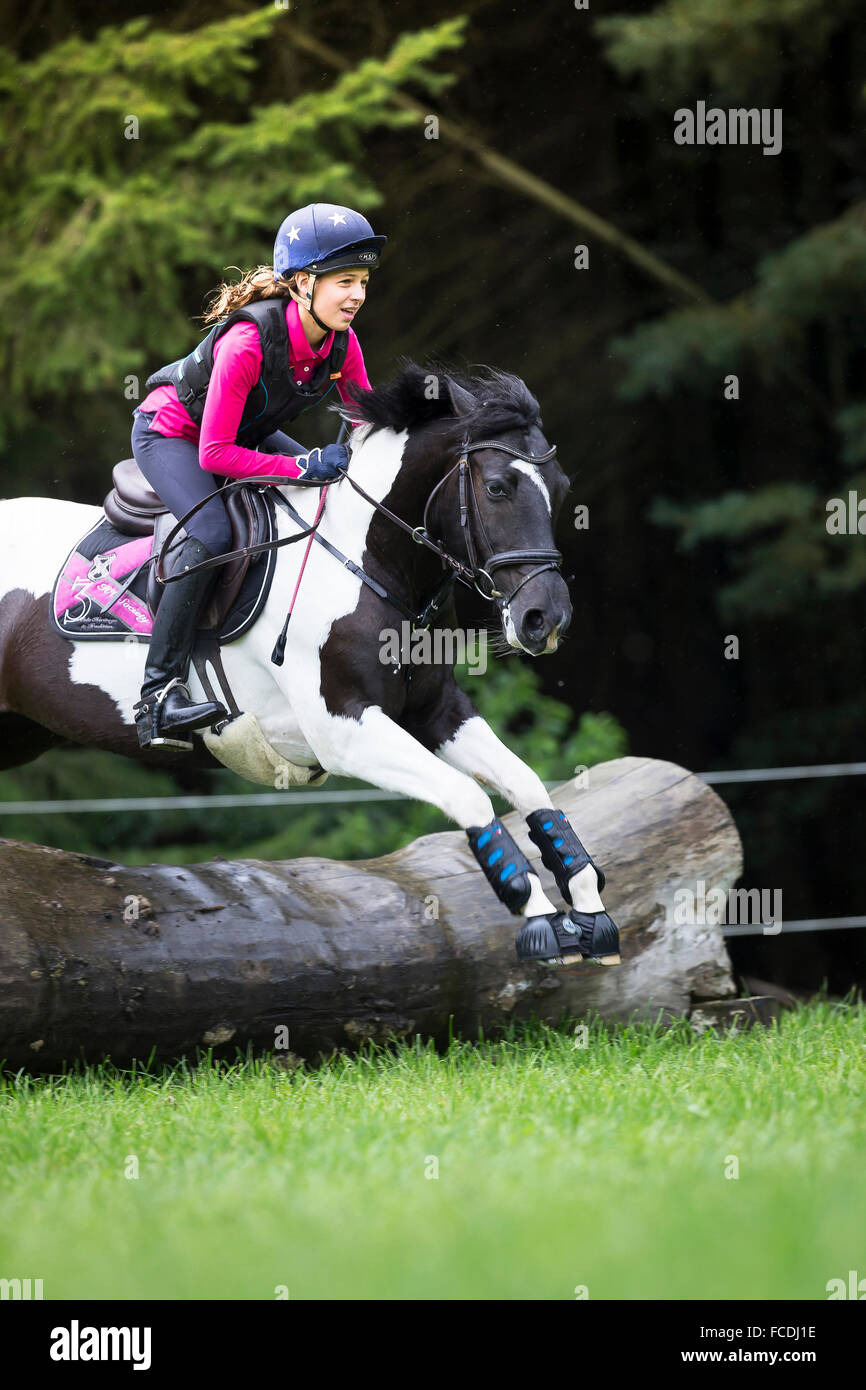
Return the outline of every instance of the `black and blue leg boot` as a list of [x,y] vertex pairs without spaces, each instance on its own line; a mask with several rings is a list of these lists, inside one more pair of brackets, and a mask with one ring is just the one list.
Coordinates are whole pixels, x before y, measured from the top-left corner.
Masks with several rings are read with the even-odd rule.
[[[563,811],[545,807],[526,816],[530,837],[540,851],[543,864],[554,876],[560,893],[571,906],[570,913],[558,914],[553,930],[564,955],[578,955],[583,959],[600,964],[620,964],[619,937],[617,926],[606,912],[585,913],[574,908],[568,881],[588,864],[596,871],[599,893],[605,887],[605,876],[586,851]],[[549,944],[537,942],[535,932],[532,945]]]
[[[215,576],[214,568],[197,571],[166,585],[154,620],[140,700],[134,707],[140,746],[192,751],[193,743],[184,733],[229,717],[222,705],[214,702],[194,703],[185,682],[201,609]],[[211,553],[203,543],[192,537],[186,537],[179,553],[179,565],[191,566],[211,557]]]
[[549,808],[532,812],[526,817],[530,838],[540,850],[543,864],[553,874],[560,892],[568,903],[573,904],[568,880],[590,863],[596,871],[599,893],[604,889],[605,875],[592,860],[562,811]]
[[[488,825],[466,828],[470,846],[483,872],[499,898],[513,914],[520,915],[530,896],[532,888],[530,877],[534,870],[512,837],[498,818],[494,818]],[[532,916],[526,919],[517,934],[515,946],[518,959],[550,966],[575,964],[585,958],[594,958],[596,945],[601,939],[585,935],[581,925],[562,912]]]
[[528,861],[500,820],[495,817],[488,825],[468,827],[466,831],[471,848],[483,872],[499,898],[513,914],[518,915],[530,896],[531,890],[529,875],[532,871]]

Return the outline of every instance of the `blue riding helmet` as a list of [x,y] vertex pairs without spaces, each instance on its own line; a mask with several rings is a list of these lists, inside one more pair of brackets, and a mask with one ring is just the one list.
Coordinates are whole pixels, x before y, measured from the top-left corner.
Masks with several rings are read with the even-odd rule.
[[347,207],[326,203],[314,203],[292,212],[281,224],[275,240],[273,259],[274,281],[300,270],[307,270],[316,275],[348,267],[375,269],[379,262],[381,248],[387,240],[387,236],[375,235],[369,221],[361,214]]

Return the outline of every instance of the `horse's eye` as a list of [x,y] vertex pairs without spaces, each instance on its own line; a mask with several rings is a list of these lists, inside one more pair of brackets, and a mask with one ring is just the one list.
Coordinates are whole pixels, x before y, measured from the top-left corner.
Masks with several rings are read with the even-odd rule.
[[503,497],[507,496],[507,493],[500,483],[493,482],[486,485],[487,494],[491,497]]

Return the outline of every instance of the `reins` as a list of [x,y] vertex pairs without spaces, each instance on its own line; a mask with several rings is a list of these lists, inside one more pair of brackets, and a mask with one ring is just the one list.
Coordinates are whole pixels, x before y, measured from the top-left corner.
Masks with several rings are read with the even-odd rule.
[[[527,582],[546,570],[558,568],[563,558],[560,551],[542,548],[494,552],[484,525],[469,462],[470,453],[485,449],[494,449],[538,466],[555,457],[556,445],[537,457],[495,440],[470,441],[463,439],[457,461],[436,484],[427,498],[421,524],[413,527],[372,496],[345,470],[340,470],[340,479],[344,479],[377,511],[438,556],[450,572],[423,609],[417,614],[318,533],[329,484],[305,483],[303,479],[284,478],[285,484],[321,486],[322,495],[313,525],[308,526],[275,484],[279,475],[254,476],[226,482],[193,505],[174,525],[157,554],[143,564],[156,560],[155,578],[160,584],[172,583],[195,571],[221,565],[310,538],[286,620],[272,653],[273,664],[282,665],[289,621],[313,538],[379,596],[399,610],[416,627],[427,627],[457,581],[473,589],[487,601],[503,600],[500,606],[506,610],[516,594]],[[178,531],[210,499],[253,485],[269,488],[273,497],[302,528],[297,534],[248,546],[205,560],[167,577],[164,573],[164,560]],[[458,477],[460,526],[470,563],[466,565],[431,536],[427,529],[428,514],[435,496],[457,469]],[[496,586],[492,576],[496,569],[519,564],[536,565],[506,597]],[[492,552],[481,566],[479,560],[471,523],[476,520],[486,547]],[[489,582],[490,592],[485,592],[478,582],[482,576]]]

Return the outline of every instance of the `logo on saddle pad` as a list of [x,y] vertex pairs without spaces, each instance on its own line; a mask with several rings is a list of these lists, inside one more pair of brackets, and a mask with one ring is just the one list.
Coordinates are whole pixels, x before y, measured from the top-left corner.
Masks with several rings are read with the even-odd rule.
[[[111,580],[111,562],[117,559],[117,550],[109,550],[105,555],[97,555],[92,565],[88,571],[88,581],[93,582],[100,580]],[[83,584],[84,580],[78,580]]]
[[74,582],[75,588],[90,582],[97,582],[111,577],[111,564],[117,557],[117,550],[97,555],[85,576],[78,576]]

